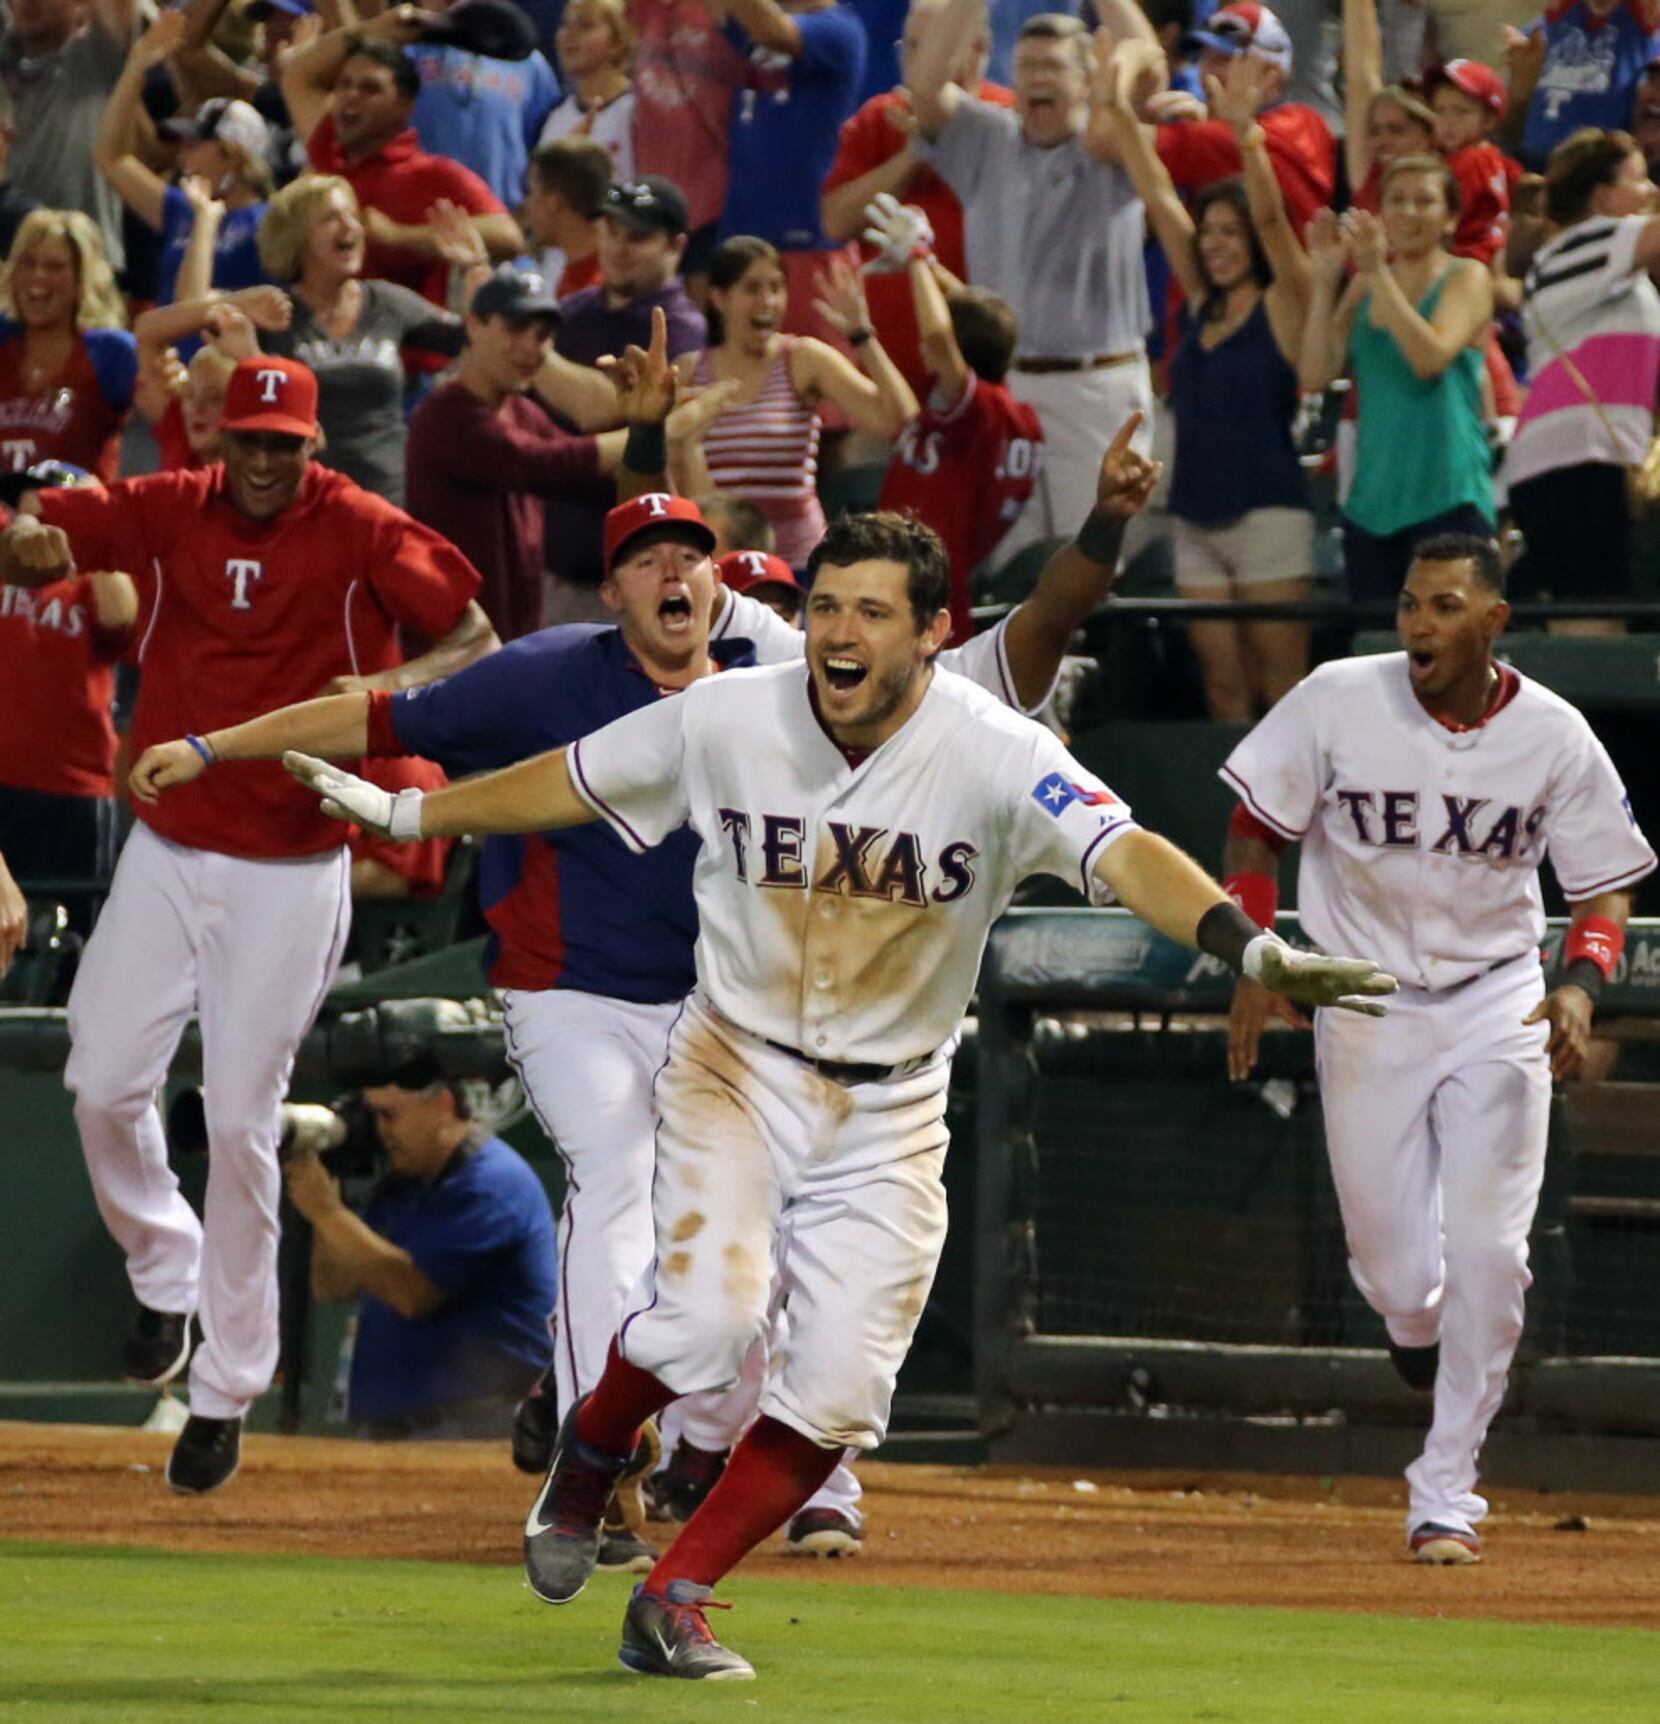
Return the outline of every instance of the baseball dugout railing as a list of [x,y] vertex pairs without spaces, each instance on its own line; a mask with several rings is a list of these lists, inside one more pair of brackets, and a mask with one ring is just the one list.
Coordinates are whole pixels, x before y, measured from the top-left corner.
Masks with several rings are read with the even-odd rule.
[[[982,1429],[1010,1455],[1078,1455],[1077,1422],[1088,1411],[1089,1455],[1143,1465],[1167,1451],[1173,1422],[1234,1420],[1264,1429],[1421,1420],[1424,1404],[1397,1381],[1385,1357],[1382,1326],[1353,1290],[1323,1144],[1310,1033],[1270,1028],[1253,1081],[1229,1085],[1224,1060],[1231,980],[1218,963],[1174,945],[1121,911],[1015,909],[994,929],[981,978],[977,1047],[976,1386]],[[1633,923],[1626,955],[1598,1010],[1604,1078],[1559,1089],[1531,1261],[1536,1279],[1507,1409],[1513,1428],[1660,1437],[1660,1129],[1660,920]],[[1044,1418],[1060,1429],[1071,1415],[1074,1440],[1046,1446],[1032,1435]],[[1295,916],[1285,916],[1280,931],[1298,939]]]

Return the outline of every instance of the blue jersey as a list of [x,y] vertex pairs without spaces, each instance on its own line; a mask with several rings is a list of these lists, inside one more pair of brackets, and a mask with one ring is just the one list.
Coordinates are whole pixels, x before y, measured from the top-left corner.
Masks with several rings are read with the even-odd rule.
[[[492,932],[487,960],[490,980],[496,987],[535,990],[562,987],[642,1003],[667,1003],[688,995],[696,979],[693,953],[698,927],[691,882],[698,839],[684,828],[644,855],[633,855],[603,822],[546,834],[488,838],[482,852],[479,875],[481,901]],[[391,736],[370,729],[376,752],[407,752],[438,761],[452,778],[503,767],[569,743],[662,697],[612,625],[569,624],[525,636],[445,681],[391,696],[384,706]],[[755,662],[748,640],[713,642],[710,653],[722,667]]]
[[[264,201],[225,212],[215,243],[211,288],[229,292],[267,282],[258,253],[258,231],[268,205]],[[196,218],[189,200],[180,187],[169,185],[164,194],[161,262],[158,268],[158,304],[171,304],[177,296],[176,283]],[[188,349],[193,352],[201,343],[191,342]]]
[[1542,171],[1552,148],[1580,128],[1623,129],[1630,124],[1636,87],[1644,67],[1654,55],[1660,38],[1651,28],[1647,5],[1627,0],[1599,19],[1580,0],[1560,0],[1529,28],[1532,35],[1542,30],[1546,41],[1545,57],[1526,118],[1522,154],[1528,166]]
[[429,1184],[393,1177],[382,1184],[365,1208],[366,1223],[410,1254],[419,1270],[444,1294],[444,1304],[430,1318],[408,1319],[371,1295],[361,1298],[347,1408],[353,1420],[400,1419],[471,1399],[519,1391],[552,1360],[547,1315],[557,1301],[556,1239],[551,1207],[536,1172],[502,1140],[491,1137]]
[[484,180],[496,196],[511,208],[525,196],[527,164],[547,116],[560,98],[559,82],[540,50],[521,62],[509,62],[474,54],[455,46],[416,43],[406,51],[421,73],[421,88],[412,119],[423,149],[458,161]]

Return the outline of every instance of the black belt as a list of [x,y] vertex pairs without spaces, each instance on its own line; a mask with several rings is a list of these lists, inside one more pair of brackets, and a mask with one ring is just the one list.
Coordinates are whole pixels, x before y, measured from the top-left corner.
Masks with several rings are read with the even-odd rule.
[[904,1062],[903,1066],[827,1060],[813,1057],[794,1047],[765,1037],[766,1046],[786,1054],[832,1081],[847,1086],[885,1081],[904,1069],[908,1069],[920,1062]]

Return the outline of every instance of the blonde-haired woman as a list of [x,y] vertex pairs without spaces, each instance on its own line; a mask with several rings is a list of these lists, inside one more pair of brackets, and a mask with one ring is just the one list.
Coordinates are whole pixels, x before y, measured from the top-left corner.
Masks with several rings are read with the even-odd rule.
[[554,39],[561,80],[569,94],[549,113],[538,140],[538,147],[578,132],[590,136],[610,152],[615,180],[632,181],[635,177],[633,130],[635,102],[630,72],[636,38],[623,0],[569,0]]
[[326,441],[317,458],[401,507],[405,493],[405,348],[446,357],[457,355],[465,342],[462,321],[406,288],[381,279],[364,280],[365,230],[355,193],[344,178],[307,175],[273,196],[260,232],[260,253],[267,275],[287,286],[294,305],[288,329],[261,333],[263,350],[299,359],[313,370],[319,382],[319,418]]
[[19,472],[43,459],[58,459],[87,469],[107,483],[117,477],[122,429],[131,408],[137,372],[137,356],[99,230],[89,217],[77,211],[43,209],[30,212],[18,227],[0,289],[0,467]]
[[[194,117],[165,121],[159,130],[178,144],[179,169],[206,182],[217,225],[212,255],[212,287],[234,291],[264,282],[258,255],[258,230],[272,186],[267,123],[249,103],[218,97],[204,104]],[[179,295],[175,285],[197,215],[197,206],[179,186],[170,183],[137,154],[137,133],[145,75],[176,52],[186,22],[182,12],[164,13],[135,43],[110,97],[94,150],[95,165],[137,217],[164,237],[153,295],[158,304],[169,304]]]

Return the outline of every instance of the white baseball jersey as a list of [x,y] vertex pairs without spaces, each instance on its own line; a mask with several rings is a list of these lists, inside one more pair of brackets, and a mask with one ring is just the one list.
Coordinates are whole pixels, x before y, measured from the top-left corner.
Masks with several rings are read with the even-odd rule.
[[1234,750],[1220,772],[1256,817],[1285,838],[1303,840],[1297,893],[1303,927],[1329,952],[1363,952],[1407,985],[1430,990],[1454,986],[1537,947],[1546,930],[1537,869],[1547,854],[1570,902],[1633,884],[1657,865],[1612,763],[1582,714],[1550,691],[1504,666],[1508,695],[1481,725],[1456,730],[1432,718],[1413,693],[1404,652],[1327,663],[1281,700]]
[[[971,681],[1017,712],[1034,713],[1053,695],[1060,667],[1040,700],[1028,706],[1021,703],[1007,656],[1006,632],[1013,611],[960,646],[941,651],[934,662]],[[753,641],[757,663],[772,664],[801,659],[805,653],[805,633],[783,620],[774,610],[751,597],[726,588],[728,602],[711,631],[711,640],[740,637]]]
[[810,701],[806,667],[793,663],[706,678],[678,697],[628,715],[571,746],[572,783],[632,850],[648,849],[685,822],[703,839],[693,880],[701,927],[695,957],[700,988],[718,1011],[747,1032],[827,1060],[895,1065],[934,1052],[955,1035],[972,993],[987,932],[1022,878],[1051,872],[1103,903],[1110,897],[1091,872],[1105,848],[1135,826],[1127,806],[1073,759],[1053,734],[953,673],[936,670],[918,710],[899,732],[855,766],[824,730]]

